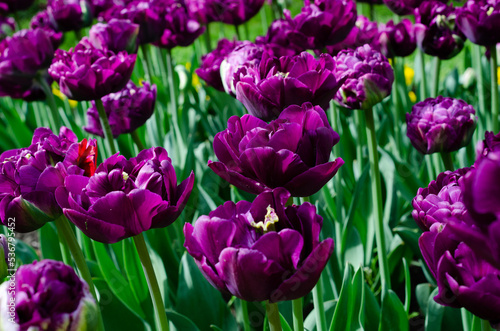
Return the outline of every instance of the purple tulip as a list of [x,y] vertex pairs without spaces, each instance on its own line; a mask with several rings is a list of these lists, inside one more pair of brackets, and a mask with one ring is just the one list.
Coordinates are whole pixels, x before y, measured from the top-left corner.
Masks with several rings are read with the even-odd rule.
[[[37,262],[19,267],[11,281],[4,283],[0,287],[0,325],[12,331],[35,330],[69,331],[78,330],[97,330],[97,322],[98,308],[94,299],[89,291],[88,285],[76,275],[75,271],[69,266],[58,261],[48,260]],[[10,315],[12,302],[15,306],[14,314]],[[9,287],[12,281],[16,284],[14,290]]]
[[400,57],[405,57],[411,55],[415,50],[417,45],[416,43],[414,27],[412,22],[408,19],[403,19],[397,25],[391,20],[386,24],[381,24],[379,27],[379,32],[375,42],[383,55],[389,58]]
[[336,44],[344,40],[355,25],[357,14],[355,1],[350,0],[315,0],[314,3],[306,2],[300,13],[291,20],[290,11],[285,11],[285,15],[294,29],[290,32],[288,36],[293,43],[304,49],[323,49],[327,46]]
[[485,139],[479,142],[476,146],[476,154],[477,158],[475,164],[477,164],[482,158],[487,156],[490,152],[499,150],[500,148],[500,133],[496,134],[495,136],[493,132],[486,131],[488,132],[485,132]]
[[351,109],[369,109],[381,101],[391,93],[394,76],[393,70],[387,59],[379,52],[375,50],[369,45],[365,45],[353,50],[347,50],[341,51],[338,55],[333,58],[335,65],[334,76],[346,79],[336,93],[334,100],[342,106]]
[[265,51],[264,46],[255,44],[248,41],[242,41],[225,57],[220,66],[220,73],[224,89],[229,95],[236,96],[236,89],[235,85],[237,84],[239,77],[234,75],[244,66],[256,68],[258,66],[262,58],[262,56]]
[[57,29],[59,31],[68,31],[79,30],[92,24],[93,16],[90,2],[87,0],[48,0],[47,7],[47,13],[52,23]]
[[[142,87],[137,87],[131,80],[125,88],[118,92],[109,94],[101,99],[114,137],[116,138],[121,134],[131,133],[144,124],[153,114],[156,98],[156,94],[157,90],[155,85],[151,86],[148,82],[144,82]],[[88,121],[88,126],[84,127],[87,132],[104,137],[104,135],[100,121],[99,114],[94,102],[92,102],[92,107],[88,109],[87,115]]]
[[256,15],[260,10],[264,4],[265,0],[224,0],[217,5],[220,6],[222,15],[221,16],[220,21],[227,24],[236,25],[240,25],[248,21]]
[[456,11],[454,7],[447,5],[435,0],[425,1],[415,10],[416,23],[415,26],[415,33],[418,46],[427,54],[438,57],[441,59],[450,59],[459,53],[462,49],[464,45],[464,36],[455,24]]
[[69,51],[57,50],[53,62],[49,69],[49,73],[59,84],[61,91],[69,98],[75,100],[96,100],[111,93],[117,92],[125,87],[131,76],[136,58],[135,54],[130,55],[125,52],[120,52],[116,54],[108,50],[95,49],[85,37],[75,48]]
[[63,126],[58,136],[53,134],[51,130],[44,128],[36,129],[30,147],[6,151],[0,155],[0,219],[5,226],[14,219],[16,232],[31,232],[60,216],[62,211],[56,202],[54,194],[56,188],[64,183],[64,179],[67,174],[79,174],[90,177],[95,169],[97,152],[96,141],[88,142],[84,140],[78,144],[76,135],[70,130]]
[[407,127],[407,135],[414,147],[423,154],[430,154],[438,152],[450,152],[455,151],[467,145],[470,141],[476,126],[477,119],[473,107],[469,105],[462,100],[439,96],[436,98],[429,98],[414,105],[411,113],[407,113],[406,117]]
[[289,37],[289,34],[293,32],[293,26],[289,20],[283,19],[279,19],[272,22],[267,31],[266,36],[258,36],[255,43],[264,47],[275,57],[288,56],[292,56],[297,55],[306,49],[300,46],[293,43]]
[[[420,6],[422,2],[427,0],[383,0],[383,1],[391,11],[392,11],[398,15],[410,15],[414,14],[414,10]],[[437,0],[443,3],[446,3],[450,0]]]
[[106,49],[116,53],[123,51],[129,53],[136,53],[138,48],[138,41],[139,25],[133,23],[128,20],[111,19],[107,24],[100,23],[93,25],[89,32],[89,41],[94,47],[102,50]]
[[137,235],[152,228],[163,228],[174,222],[184,209],[194,184],[194,177],[193,173],[179,185],[172,163],[165,149],[158,147],[141,151],[138,156],[128,160],[117,154],[105,160],[97,169],[94,175],[90,178],[79,175],[70,175],[66,177],[63,187],[59,187],[56,191],[56,198],[66,217],[70,220],[89,237],[97,241],[105,243],[114,243],[129,237]]
[[456,23],[458,27],[467,38],[472,42],[479,45],[490,46],[500,42],[500,35],[497,33],[500,29],[500,2],[493,0],[469,0],[463,8],[459,9],[456,18]]
[[471,168],[463,168],[452,172],[448,171],[439,174],[436,180],[431,181],[428,187],[418,189],[417,195],[412,201],[413,208],[412,215],[415,221],[423,231],[430,231],[433,226],[441,226],[445,223],[452,217],[459,220],[464,220],[467,213],[463,200],[462,190],[459,184],[464,176],[469,172]]
[[0,0],[0,8],[4,8],[2,9],[9,12],[14,12],[28,9],[34,2],[34,0]]
[[307,202],[299,206],[294,205],[284,208],[290,194],[282,188],[262,193],[252,202],[241,201],[236,204],[232,202],[226,202],[208,215],[201,216],[193,225],[186,223],[184,229],[186,240],[184,245],[195,261],[203,274],[212,285],[224,293],[228,293],[247,301],[260,301],[267,300],[274,302],[297,299],[309,293],[317,282],[333,250],[333,241],[330,237],[320,242],[319,235],[322,225],[322,217],[316,214],[316,208]]
[[236,98],[244,104],[250,114],[267,121],[277,118],[284,109],[291,105],[300,105],[305,102],[310,102],[314,105],[319,105],[322,109],[327,109],[331,100],[342,83],[342,79],[338,80],[333,72],[335,68],[335,64],[331,56],[327,54],[322,54],[319,59],[315,59],[311,54],[304,52],[299,55],[291,57],[286,56],[278,58],[269,56],[265,51],[258,67],[243,66],[235,75]]
[[155,45],[162,48],[171,49],[177,46],[185,47],[190,45],[205,31],[205,27],[201,26],[199,22],[190,17],[186,8],[178,2],[174,2],[166,7],[165,11],[162,15],[164,16],[165,24],[164,30],[159,41],[155,42]]
[[209,53],[202,56],[201,61],[200,67],[195,70],[195,73],[207,83],[207,85],[212,87],[220,91],[224,91],[223,83],[221,77],[220,70],[221,64],[224,60],[235,48],[243,43],[242,41],[231,41],[224,38],[219,41],[216,49]]
[[[326,49],[329,54],[334,55],[338,54],[341,50],[348,49],[356,49],[356,48],[366,44],[371,44],[374,40],[378,33],[377,22],[372,22],[362,15],[358,15],[357,17],[355,26],[351,30],[347,37],[341,42],[331,46],[327,46]],[[323,53],[323,50],[315,50],[316,54],[320,55],[319,54]]]
[[189,13],[191,17],[195,18],[198,22],[205,25],[212,22],[220,21],[225,7],[223,1],[217,0],[185,0],[185,4]]
[[215,173],[225,180],[241,189],[254,194],[258,194],[268,189],[283,187],[289,191],[292,196],[309,196],[317,192],[332,178],[343,163],[343,159],[339,158],[332,162],[328,162],[332,148],[339,140],[339,135],[330,127],[324,111],[319,107],[306,102],[301,106],[294,105],[285,109],[278,118],[269,124],[251,115],[245,115],[241,118],[234,116],[228,120],[228,128],[224,131],[217,133],[214,139],[214,151],[220,162],[209,161],[208,165]]

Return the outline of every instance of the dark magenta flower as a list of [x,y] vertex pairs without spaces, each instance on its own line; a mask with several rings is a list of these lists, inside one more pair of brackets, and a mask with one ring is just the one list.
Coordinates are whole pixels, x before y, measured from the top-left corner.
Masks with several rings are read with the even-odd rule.
[[414,105],[411,112],[406,114],[407,130],[407,135],[414,147],[423,154],[430,154],[438,152],[448,152],[455,151],[468,144],[476,127],[476,123],[477,119],[473,107],[469,105],[462,100],[439,96],[436,98],[429,98]]
[[464,168],[454,171],[446,171],[439,174],[436,180],[431,181],[428,187],[424,188],[419,188],[416,196],[412,201],[413,208],[412,215],[419,227],[424,231],[430,231],[433,226],[443,226],[451,216],[455,219],[462,220],[466,217],[467,211],[463,202],[462,189],[459,184],[465,174],[469,172],[471,168]]
[[97,169],[91,178],[80,175],[70,175],[66,177],[63,187],[59,187],[56,191],[57,201],[62,208],[65,215],[90,238],[103,243],[114,243],[129,237],[137,235],[152,228],[163,228],[174,222],[184,209],[194,184],[194,177],[193,173],[179,185],[172,163],[165,149],[158,147],[141,151],[138,156],[128,160],[117,154],[105,160]]
[[289,32],[289,37],[292,42],[304,49],[316,49],[323,50],[326,46],[335,44],[344,40],[355,25],[357,14],[355,1],[350,0],[315,0],[313,4],[307,1],[299,14],[292,19],[289,12],[285,10],[285,16],[293,27],[293,31]]
[[224,8],[226,8],[229,6],[224,6],[224,1],[216,0],[185,0],[184,2],[191,17],[195,18],[198,22],[206,25],[211,22],[220,21],[222,17],[222,13],[224,12]]
[[[131,80],[125,88],[116,93],[112,93],[102,98],[102,102],[107,115],[112,132],[115,138],[122,134],[131,133],[141,126],[150,118],[153,113],[156,99],[156,85],[152,86],[145,81],[141,87],[137,87]],[[87,132],[104,137],[104,136],[98,112],[94,102],[92,102],[92,107],[87,110],[88,125],[84,128]]]
[[[44,260],[19,267],[12,279],[15,284],[15,291],[9,288],[9,282],[4,282],[0,288],[0,325],[11,331],[39,330],[66,331],[78,330],[83,331],[97,330],[98,306],[89,291],[88,285],[81,279],[77,275],[71,267],[58,261],[48,260]],[[15,317],[11,319],[10,311],[11,301],[15,306]]]
[[248,41],[242,41],[225,57],[220,66],[220,73],[224,89],[229,95],[236,96],[236,84],[239,80],[239,76],[234,75],[243,67],[258,67],[265,49],[263,45],[257,45]]
[[220,70],[221,64],[224,60],[235,48],[243,43],[242,41],[236,41],[238,40],[231,41],[226,38],[219,40],[217,47],[211,52],[202,56],[201,61],[200,67],[195,70],[195,73],[201,78],[210,86],[220,91],[224,91],[224,87],[222,82]]
[[[383,0],[383,1],[391,11],[392,11],[398,15],[409,15],[414,14],[414,10],[420,6],[422,2],[426,1],[424,0]],[[440,2],[445,3],[449,2],[449,0],[439,0]]]
[[322,54],[319,59],[315,59],[313,55],[305,52],[293,57],[284,56],[279,58],[269,56],[265,51],[259,65],[254,67],[250,66],[243,66],[235,75],[236,98],[244,104],[250,114],[267,121],[277,118],[284,109],[291,105],[300,105],[306,102],[310,102],[314,105],[319,105],[322,109],[327,109],[331,100],[342,83],[343,79],[338,79],[333,72],[335,68],[335,64],[331,56],[327,54]]
[[187,10],[183,4],[180,2],[175,2],[165,7],[165,12],[163,13],[165,26],[160,39],[154,45],[164,48],[171,49],[177,46],[185,47],[190,45],[205,31],[205,27],[200,25],[196,20],[190,17]]
[[482,158],[487,156],[490,152],[494,151],[499,150],[500,146],[500,133],[496,134],[496,136],[493,132],[489,131],[485,131],[485,139],[479,142],[476,146],[476,157],[477,155],[476,163],[478,163]]
[[251,115],[245,115],[241,118],[234,116],[228,120],[228,128],[224,131],[217,133],[214,139],[214,151],[220,162],[209,161],[208,166],[223,179],[243,190],[254,194],[258,194],[268,189],[283,187],[289,191],[292,196],[309,196],[317,192],[332,178],[343,163],[341,157],[329,163],[332,148],[339,140],[339,136],[331,127],[322,108],[306,103],[301,106],[294,105],[285,109],[278,118],[269,124]]
[[256,15],[260,10],[264,4],[265,0],[222,0],[222,3],[217,4],[222,8],[220,21],[227,24],[236,25],[240,25],[246,22]]
[[500,35],[497,33],[500,29],[500,2],[493,0],[469,0],[463,8],[459,9],[456,18],[456,23],[458,27],[467,38],[473,43],[485,46],[490,46],[500,42]]
[[247,301],[260,301],[267,300],[274,302],[297,299],[309,293],[318,281],[320,275],[333,251],[333,241],[330,237],[320,242],[319,235],[322,225],[322,217],[317,214],[315,206],[307,202],[299,206],[294,205],[285,207],[290,195],[285,189],[280,188],[262,193],[252,202],[241,201],[236,204],[232,202],[226,202],[208,215],[201,216],[193,225],[186,223],[184,229],[186,240],[184,245],[193,258],[208,281],[219,290]]
[[95,100],[111,93],[117,92],[126,86],[131,76],[136,58],[135,54],[130,55],[125,52],[120,52],[116,54],[111,51],[98,49],[92,46],[85,37],[75,48],[68,51],[57,50],[52,64],[49,69],[49,73],[59,84],[61,92],[69,98],[73,100]]
[[306,49],[301,46],[296,44],[289,38],[289,34],[293,32],[293,26],[289,20],[283,19],[279,19],[272,22],[267,31],[266,36],[258,36],[255,43],[262,46],[266,48],[270,54],[277,57],[286,56],[293,56],[298,54]]
[[0,0],[0,9],[10,12],[14,12],[28,9],[34,2],[34,0]]
[[[359,14],[357,17],[355,26],[351,30],[347,37],[341,42],[331,46],[327,46],[326,49],[329,54],[334,55],[338,54],[341,50],[348,49],[356,49],[356,48],[366,44],[372,44],[378,33],[378,29],[377,22],[372,22],[367,18]],[[323,50],[315,50],[316,54],[319,54],[323,53]]]
[[407,18],[401,20],[397,25],[391,20],[386,24],[379,25],[379,30],[378,35],[375,39],[376,47],[379,48],[381,53],[388,58],[401,57],[405,57],[411,55],[415,50],[417,45],[415,37],[414,24]]
[[333,58],[335,65],[334,75],[345,80],[336,93],[334,100],[342,106],[351,109],[369,109],[381,101],[391,93],[394,76],[393,70],[387,59],[379,52],[375,50],[369,45],[365,45],[353,50],[347,50],[341,51],[338,55]]
[[136,53],[138,48],[138,41],[139,25],[133,23],[128,20],[111,19],[108,23],[98,23],[92,26],[89,32],[89,41],[95,48],[102,49],[106,49],[116,53],[123,51],[129,53]]
[[0,155],[0,218],[3,224],[7,225],[10,218],[15,218],[15,232],[29,232],[37,229],[61,215],[61,210],[56,202],[54,194],[56,188],[64,183],[64,179],[67,174],[78,174],[91,176],[95,168],[97,153],[96,141],[88,142],[84,140],[78,144],[76,135],[70,130],[63,127],[58,135],[54,135],[51,130],[44,128],[36,129],[30,147],[6,151]]
[[435,0],[425,1],[415,10],[416,23],[415,26],[415,34],[418,46],[427,54],[438,57],[441,59],[450,59],[459,53],[462,49],[464,45],[465,37],[458,28],[455,23],[456,11],[454,7],[447,5]]
[[79,30],[92,24],[93,16],[91,5],[88,0],[48,0],[47,7],[47,14],[54,27],[59,31],[68,31]]

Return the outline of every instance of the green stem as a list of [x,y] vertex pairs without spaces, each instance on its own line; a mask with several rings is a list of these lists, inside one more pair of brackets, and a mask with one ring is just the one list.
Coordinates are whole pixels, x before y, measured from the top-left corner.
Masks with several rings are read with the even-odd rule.
[[141,140],[139,136],[138,135],[137,130],[132,131],[130,134],[134,142],[137,146],[140,152],[141,151],[145,149],[146,149]]
[[159,331],[169,331],[169,325],[165,310],[164,303],[160,291],[157,280],[150,257],[148,251],[144,237],[142,233],[141,233],[133,238],[134,242],[143,267],[146,278],[153,303],[155,311],[155,318],[157,329]]
[[151,77],[152,79],[153,73],[153,71],[151,61],[150,59],[148,45],[146,44],[144,44],[140,46],[142,53],[142,58],[145,62],[145,67],[144,65],[146,79],[148,82],[152,82]]
[[492,110],[493,130],[494,134],[498,133],[499,129],[499,102],[498,83],[497,66],[497,62],[496,43],[490,47],[490,58],[491,80],[491,106]]
[[315,310],[317,331],[327,331],[327,326],[324,307],[322,288],[322,280],[321,275],[319,279],[313,290],[313,302]]
[[247,303],[248,302],[244,300],[240,300],[241,304],[242,315],[243,319],[243,323],[244,331],[251,331],[251,330],[248,313]]
[[[82,251],[78,243],[74,232],[65,216],[63,215],[55,220],[55,224],[58,232],[64,239],[70,251],[74,261],[79,271],[81,276],[87,284],[90,292],[93,296],[97,303],[98,301],[96,290],[93,281]],[[98,310],[98,330],[100,331],[104,330],[104,327],[100,310]]]
[[37,80],[46,96],[46,101],[49,107],[50,111],[49,121],[51,126],[55,133],[59,132],[59,128],[61,127],[61,117],[60,119],[58,108],[53,95],[52,90],[46,80],[42,76]]
[[436,174],[435,174],[433,165],[432,164],[432,155],[424,155],[425,160],[428,174],[429,178],[429,181],[431,181],[435,179],[436,178]]
[[304,330],[303,321],[303,298],[297,298],[299,299],[292,300],[293,318],[293,325],[294,331],[302,331]]
[[365,160],[363,156],[363,148],[366,144],[367,139],[365,130],[363,129],[366,125],[364,116],[361,116],[360,112],[354,112],[354,118],[355,126],[357,129],[358,141],[356,145],[356,156],[359,167],[359,173],[361,174],[364,168],[365,164]]
[[461,308],[461,313],[462,321],[463,331],[471,331],[471,326],[472,316],[470,312],[464,308]]
[[486,109],[486,99],[485,94],[484,77],[482,67],[482,46],[478,45],[473,45],[474,53],[476,60],[474,61],[476,65],[475,70],[477,78],[477,82],[479,105],[478,113],[481,114],[478,116],[484,120]]
[[445,168],[445,170],[448,170],[453,171],[454,169],[453,161],[451,155],[451,153],[442,152],[441,154],[440,152]]
[[57,232],[58,236],[59,242],[62,258],[64,263],[68,265],[72,265],[72,263],[71,254],[69,250],[68,245],[64,236],[63,237],[63,232],[58,230]]
[[432,97],[435,98],[438,96],[439,88],[440,75],[441,61],[438,57],[435,57],[434,62],[434,71],[435,69],[434,75],[434,79],[432,93]]
[[97,99],[96,101],[95,99],[95,104],[98,111],[101,122],[101,126],[103,129],[104,134],[105,138],[107,141],[112,155],[116,154],[117,150],[110,125],[101,99]]
[[268,301],[266,301],[266,313],[268,318],[269,326],[270,331],[282,331],[282,330],[279,311],[278,304],[276,303],[271,303]]
[[420,79],[421,77],[420,86],[420,101],[424,100],[427,96],[427,86],[425,68],[425,57],[423,51],[419,49],[417,52],[420,60]]
[[178,108],[177,99],[176,88],[175,90],[174,70],[172,57],[171,50],[167,48],[166,59],[166,68],[167,70],[170,96],[172,117],[173,121],[178,124],[177,117]]
[[207,23],[206,26],[206,28],[204,36],[206,48],[206,53],[210,53],[212,51],[211,40],[210,31],[209,27],[210,23]]
[[399,62],[395,57],[392,58],[394,71],[394,82],[392,92],[393,109],[394,125],[394,133],[396,145],[398,153],[402,152],[400,146],[401,144],[401,128],[402,122],[400,119],[400,113],[399,90]]
[[242,40],[240,32],[239,26],[235,24],[234,26],[236,35],[238,40],[242,41],[240,40]]
[[382,300],[384,299],[385,295],[391,287],[390,275],[386,251],[383,217],[382,195],[381,186],[381,180],[379,168],[379,161],[375,128],[374,121],[373,109],[364,110],[366,121],[366,127],[368,140],[368,144],[370,164],[372,178],[371,182],[372,186],[373,208],[373,213],[376,223],[375,232],[375,236],[378,252],[379,264],[382,289]]

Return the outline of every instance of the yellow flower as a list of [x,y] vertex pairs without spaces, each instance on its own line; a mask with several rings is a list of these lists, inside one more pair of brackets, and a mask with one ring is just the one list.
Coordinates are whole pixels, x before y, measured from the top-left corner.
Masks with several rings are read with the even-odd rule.
[[67,99],[69,104],[71,108],[73,108],[77,107],[78,102],[74,100],[70,99],[67,98],[60,90],[55,87],[52,88],[52,93],[56,96],[63,101]]
[[500,84],[500,67],[497,67],[497,80],[499,86]]
[[418,100],[417,99],[416,95],[413,91],[409,91],[408,94],[411,102],[414,103]]
[[405,82],[407,86],[410,86],[413,80],[415,74],[413,68],[410,67],[405,65],[404,68],[404,70]]

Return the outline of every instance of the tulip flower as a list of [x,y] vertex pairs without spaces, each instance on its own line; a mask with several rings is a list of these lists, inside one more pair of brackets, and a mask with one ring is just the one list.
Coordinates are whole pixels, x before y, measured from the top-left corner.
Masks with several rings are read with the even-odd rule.
[[179,185],[172,163],[165,149],[158,147],[141,151],[138,156],[128,160],[117,154],[105,160],[96,170],[94,175],[90,178],[80,175],[70,175],[66,177],[63,187],[59,187],[56,191],[56,200],[63,209],[64,215],[89,237],[97,241],[105,243],[114,243],[129,237],[135,236],[152,228],[161,228],[172,224],[184,209],[194,184],[194,177],[193,173]]
[[244,104],[250,114],[267,121],[277,118],[284,109],[291,105],[300,105],[306,102],[310,102],[314,105],[319,105],[322,109],[327,109],[331,100],[343,81],[334,74],[335,64],[331,56],[327,54],[322,54],[319,59],[315,59],[311,54],[304,52],[299,55],[291,57],[285,56],[279,58],[273,57],[264,52],[259,65],[255,67],[249,66],[243,66],[235,75],[236,98]]
[[402,19],[400,23],[395,24],[391,19],[387,24],[383,24],[379,26],[379,32],[375,42],[383,55],[389,58],[394,58],[395,56],[404,57],[411,55],[415,50],[417,45],[416,44],[415,33],[413,23],[408,19]]
[[293,32],[293,26],[289,20],[283,19],[279,19],[272,22],[267,31],[266,36],[257,36],[255,43],[264,47],[271,54],[276,57],[287,56],[292,56],[297,55],[306,49],[301,46],[294,43],[292,41],[289,37],[289,34]]
[[[348,49],[355,49],[360,46],[367,44],[372,44],[377,36],[378,32],[377,22],[372,22],[367,18],[359,14],[357,17],[355,26],[351,30],[347,37],[341,42],[331,46],[327,46],[326,49],[329,54],[334,55],[338,54],[341,50]],[[315,50],[316,54],[320,54],[323,53],[323,50]]]
[[225,131],[217,133],[214,139],[214,151],[220,162],[208,162],[209,167],[222,178],[241,189],[254,194],[258,194],[266,190],[279,187],[283,187],[289,191],[292,196],[309,196],[317,192],[332,178],[343,163],[341,157],[329,163],[330,155],[332,148],[339,140],[339,135],[330,127],[324,111],[319,107],[306,102],[301,106],[290,106],[283,111],[278,118],[269,124],[251,115],[245,115],[241,118],[234,116],[228,120],[228,127]]
[[463,34],[472,42],[479,45],[490,46],[500,42],[500,37],[497,32],[500,28],[500,7],[497,1],[489,0],[469,0],[458,12],[456,16],[456,24]]
[[[15,291],[9,288],[10,282],[3,283],[0,287],[0,329],[16,331],[31,330],[72,331],[89,331],[97,329],[98,306],[89,291],[88,285],[76,275],[75,271],[69,266],[58,261],[48,260],[37,262],[19,267],[15,274]],[[13,317],[9,308],[12,301],[15,305]]]
[[51,21],[58,31],[68,31],[79,30],[92,24],[93,16],[91,4],[88,0],[48,0],[47,7],[47,13]]
[[500,133],[495,135],[493,132],[488,131],[486,132],[485,133],[485,139],[479,142],[476,146],[476,154],[477,158],[475,163],[477,164],[482,158],[487,156],[490,152],[499,150],[500,146]]
[[93,47],[85,37],[76,47],[69,50],[70,51],[57,50],[53,62],[49,69],[49,73],[59,84],[62,93],[72,100],[95,100],[111,93],[117,92],[126,86],[131,76],[137,55],[130,55],[125,52],[120,52],[116,54],[109,50],[103,50]]
[[14,12],[28,9],[34,2],[34,0],[0,0],[0,8],[9,12]]
[[334,76],[346,79],[336,93],[334,100],[342,106],[351,109],[370,109],[376,104],[380,102],[391,93],[394,76],[393,70],[388,61],[381,53],[375,50],[369,45],[365,45],[353,50],[347,50],[341,51],[338,55],[333,58],[335,65]]
[[333,250],[333,241],[330,237],[320,242],[319,235],[322,225],[322,217],[316,214],[316,208],[307,202],[299,206],[295,205],[284,207],[290,195],[285,189],[280,188],[262,193],[253,202],[241,201],[236,204],[232,202],[226,202],[208,215],[201,216],[193,225],[186,223],[184,229],[186,240],[184,245],[189,254],[193,256],[202,273],[213,286],[224,293],[229,293],[241,299],[249,301],[259,301],[268,300],[272,303],[300,298],[310,292],[315,285]]
[[57,187],[64,183],[64,179],[67,174],[79,174],[83,176],[91,176],[95,168],[97,150],[95,141],[91,142],[83,141],[78,144],[76,135],[70,130],[63,127],[58,135],[54,135],[51,130],[44,128],[36,129],[30,147],[6,151],[0,155],[0,219],[5,226],[11,219],[15,219],[15,232],[29,232],[37,229],[61,215],[62,211],[56,202],[54,194]]
[[406,115],[407,123],[407,134],[413,146],[419,151],[424,154],[430,154],[438,152],[448,152],[455,151],[468,144],[476,127],[476,123],[477,119],[473,107],[469,105],[462,100],[439,96],[436,98],[429,98],[413,106],[412,111]]
[[136,53],[138,48],[138,41],[137,39],[139,31],[139,25],[133,23],[127,20],[112,19],[107,24],[99,23],[92,26],[89,32],[89,41],[95,48],[102,49],[106,49],[116,53],[123,51],[129,53]]
[[[142,87],[137,87],[131,80],[125,88],[118,92],[109,94],[101,99],[114,137],[117,138],[120,134],[131,133],[144,124],[150,118],[153,113],[156,99],[156,85],[151,86],[148,82],[144,82]],[[88,121],[88,126],[84,127],[87,132],[104,137],[104,133],[100,121],[99,114],[94,101],[92,107],[88,109],[87,115]]]

